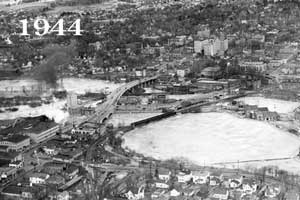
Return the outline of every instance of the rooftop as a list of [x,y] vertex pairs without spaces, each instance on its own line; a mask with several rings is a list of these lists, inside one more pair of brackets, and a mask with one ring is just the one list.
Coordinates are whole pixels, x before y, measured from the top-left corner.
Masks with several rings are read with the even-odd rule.
[[0,160],[11,160],[18,156],[20,154],[16,152],[8,152],[10,153],[6,152],[0,152]]
[[50,176],[48,174],[44,173],[32,173],[34,174],[30,175],[30,177],[34,177],[44,179],[46,179]]
[[14,143],[18,143],[23,141],[27,139],[29,139],[29,137],[24,135],[14,134],[14,135],[7,137],[9,138],[4,138],[3,141],[6,141]]
[[44,115],[40,115],[42,116],[24,118],[15,124],[15,126],[11,126],[7,128],[0,130],[0,135],[16,134],[25,133],[34,133],[38,134],[42,132],[58,125],[58,124],[51,120],[47,117]]

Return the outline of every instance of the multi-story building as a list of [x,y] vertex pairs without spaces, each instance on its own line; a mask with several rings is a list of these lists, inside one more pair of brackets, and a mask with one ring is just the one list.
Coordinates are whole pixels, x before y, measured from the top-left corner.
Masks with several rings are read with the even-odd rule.
[[9,147],[8,148],[8,150],[13,150],[18,151],[23,149],[29,146],[30,144],[30,138],[28,136],[20,135],[14,135],[12,136],[11,136],[1,140],[0,143],[0,145]]
[[51,138],[55,136],[59,131],[59,125],[54,122],[50,123],[46,124],[48,125],[43,124],[37,125],[39,127],[32,127],[32,129],[29,129],[26,134],[27,135],[36,143],[39,143]]
[[228,48],[228,40],[223,38],[219,39],[220,38],[214,38],[216,39],[212,39],[198,40],[194,41],[194,51],[197,53],[201,53],[208,56],[224,55],[225,52]]
[[249,71],[253,70],[257,72],[262,72],[266,71],[267,67],[267,64],[261,61],[241,61],[239,64],[241,70],[244,71]]

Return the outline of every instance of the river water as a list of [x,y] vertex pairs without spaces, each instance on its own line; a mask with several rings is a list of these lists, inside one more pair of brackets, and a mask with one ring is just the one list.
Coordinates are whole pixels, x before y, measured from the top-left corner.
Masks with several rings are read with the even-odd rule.
[[[210,165],[221,162],[230,162],[260,159],[280,158],[294,156],[297,154],[300,146],[300,140],[296,137],[280,130],[271,125],[264,122],[247,119],[243,119],[227,113],[200,113],[196,114],[188,114],[180,115],[147,125],[136,129],[124,135],[124,147],[134,150],[139,153],[159,159],[183,158],[200,165]],[[264,162],[252,163],[255,167],[267,165],[275,165],[287,170],[295,172],[300,172],[300,162],[293,160],[288,161]],[[229,168],[235,166],[225,166]],[[251,163],[246,164],[251,166]]]

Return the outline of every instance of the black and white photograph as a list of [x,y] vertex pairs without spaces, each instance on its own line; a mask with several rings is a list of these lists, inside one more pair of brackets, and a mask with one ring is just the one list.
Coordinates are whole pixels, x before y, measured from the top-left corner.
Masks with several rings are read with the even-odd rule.
[[0,0],[0,200],[300,200],[300,0]]

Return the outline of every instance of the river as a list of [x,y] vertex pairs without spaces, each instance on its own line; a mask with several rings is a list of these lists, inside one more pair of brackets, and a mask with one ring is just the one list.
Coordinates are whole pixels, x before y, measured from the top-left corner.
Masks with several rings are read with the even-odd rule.
[[[298,153],[300,144],[300,139],[292,135],[280,130],[273,126],[264,122],[241,118],[227,113],[199,113],[197,114],[188,114],[180,115],[157,122],[141,127],[129,132],[124,135],[124,146],[139,153],[159,159],[183,158],[200,165],[212,165],[219,162],[230,162],[259,159],[280,158],[294,156]],[[261,162],[244,164],[254,167],[269,165],[275,165],[280,168],[295,172],[300,173],[300,162],[293,160],[284,160],[286,161]],[[228,167],[236,167],[234,166],[225,166]]]

